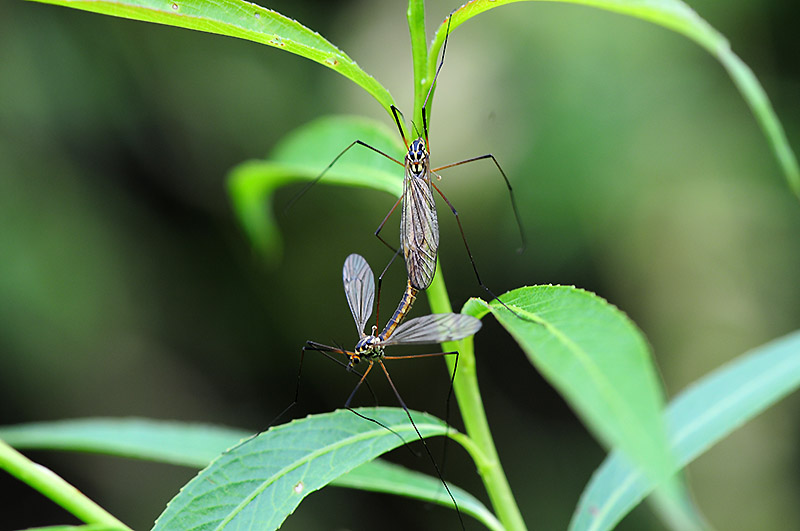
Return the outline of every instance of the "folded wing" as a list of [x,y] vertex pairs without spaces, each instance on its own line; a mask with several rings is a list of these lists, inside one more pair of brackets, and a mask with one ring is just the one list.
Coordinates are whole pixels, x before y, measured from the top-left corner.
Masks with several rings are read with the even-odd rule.
[[357,254],[351,254],[346,258],[343,268],[343,282],[345,295],[360,336],[364,336],[364,329],[367,321],[371,315],[373,304],[375,289],[374,277],[371,268],[363,257]]
[[401,240],[407,268],[408,277],[413,287],[420,290],[425,290],[431,284],[435,271],[439,240],[438,220],[431,185],[428,180],[421,178],[412,178],[407,176],[404,182],[404,192],[401,215]]
[[429,344],[462,339],[475,333],[480,329],[482,324],[480,320],[468,315],[451,313],[433,314],[409,320],[399,326],[392,335],[383,342],[384,345],[399,344]]

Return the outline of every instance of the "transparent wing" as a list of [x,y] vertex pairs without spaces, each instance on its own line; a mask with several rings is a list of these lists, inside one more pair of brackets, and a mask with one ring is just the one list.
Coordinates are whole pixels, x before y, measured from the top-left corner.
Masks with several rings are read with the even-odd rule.
[[426,289],[432,281],[435,271],[439,240],[438,220],[431,185],[428,179],[406,175],[404,182],[404,193],[401,214],[401,240],[409,279],[413,287],[420,290]]
[[351,254],[346,258],[343,268],[343,282],[346,298],[359,333],[363,337],[366,323],[371,315],[375,290],[374,278],[373,273],[369,265],[363,257],[357,254]]
[[446,313],[444,314],[434,314],[412,319],[400,325],[390,337],[384,341],[382,345],[401,344],[429,344],[462,339],[475,333],[481,328],[482,322],[474,317],[462,314]]

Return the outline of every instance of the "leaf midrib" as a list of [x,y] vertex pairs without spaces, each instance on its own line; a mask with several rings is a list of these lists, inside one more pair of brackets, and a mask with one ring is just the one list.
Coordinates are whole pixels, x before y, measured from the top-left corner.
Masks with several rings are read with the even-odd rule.
[[[385,432],[385,429],[375,429],[359,433],[325,446],[311,453],[276,472],[264,481],[234,509],[214,529],[222,529],[252,501],[277,480],[287,475],[292,471],[322,456],[333,452],[343,447],[352,445],[370,439],[378,440],[378,434]],[[402,433],[412,431],[410,424],[403,423],[396,427],[392,426],[393,431]],[[429,423],[416,426],[421,432],[429,428],[434,433],[442,427]]]

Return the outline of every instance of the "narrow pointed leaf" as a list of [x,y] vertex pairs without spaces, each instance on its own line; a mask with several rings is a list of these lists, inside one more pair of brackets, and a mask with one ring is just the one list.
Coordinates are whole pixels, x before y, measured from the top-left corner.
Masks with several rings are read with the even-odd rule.
[[17,449],[50,449],[99,453],[193,467],[204,467],[227,448],[252,435],[247,431],[206,424],[133,418],[89,418],[24,424],[0,427],[0,438]]
[[690,497],[681,478],[674,475],[674,461],[668,446],[663,418],[663,393],[646,340],[634,323],[621,311],[596,295],[573,287],[548,285],[521,288],[505,294],[500,299],[518,314],[510,312],[497,301],[489,304],[479,299],[470,299],[462,312],[480,317],[491,311],[497,319],[517,341],[539,371],[567,401],[596,438],[610,449],[619,449],[655,483],[661,485],[658,512],[669,526],[678,523],[683,530],[706,528],[703,518],[688,501]]
[[372,77],[362,70],[350,57],[319,34],[296,21],[271,10],[243,0],[218,0],[211,2],[204,0],[33,0],[107,15],[178,27],[244,39],[267,45],[305,57],[334,70],[353,81],[367,91],[389,112],[393,99],[387,90]]
[[[734,53],[725,37],[715,29],[686,4],[679,0],[545,0],[589,6],[642,19],[674,31],[694,41],[718,59],[730,76],[754,114],[766,136],[793,192],[800,198],[800,169],[795,155],[789,144],[782,126],[773,109],[767,95],[750,68]],[[545,1],[541,0],[471,0],[453,12],[450,27],[451,32],[461,24],[482,12],[507,4],[525,1]],[[447,31],[446,19],[438,29],[428,57],[428,79],[432,79],[436,66],[436,61]]]
[[663,394],[646,340],[634,323],[622,312],[596,295],[576,288],[563,286],[536,286],[517,289],[501,296],[501,300],[527,320],[515,316],[497,302],[488,305],[480,299],[471,299],[465,306],[463,312],[480,318],[490,311],[515,339],[537,369],[566,400],[593,434],[608,448],[618,448],[643,468],[650,477],[662,481],[672,469],[662,417]]
[[[752,350],[697,381],[671,401],[665,413],[671,447],[676,460],[675,469],[685,466],[736,429],[800,387],[800,330]],[[570,530],[600,530],[611,529],[645,497],[653,491],[655,485],[618,452],[612,452],[597,470],[584,491],[572,519]]]
[[[312,121],[291,133],[280,142],[266,160],[245,161],[232,169],[228,177],[228,185],[235,212],[255,248],[270,262],[276,262],[281,250],[280,237],[273,213],[272,196],[277,188],[299,181],[310,181],[318,177],[329,164],[353,141],[360,140],[401,161],[405,150],[398,133],[380,122],[352,116],[329,116]],[[364,146],[355,145],[332,166],[316,186],[307,193],[319,193],[318,189],[326,185],[337,184],[382,190],[399,197],[402,192],[403,167]],[[280,212],[288,205],[277,205]],[[381,220],[375,220],[376,229]],[[291,208],[301,208],[300,204]]]

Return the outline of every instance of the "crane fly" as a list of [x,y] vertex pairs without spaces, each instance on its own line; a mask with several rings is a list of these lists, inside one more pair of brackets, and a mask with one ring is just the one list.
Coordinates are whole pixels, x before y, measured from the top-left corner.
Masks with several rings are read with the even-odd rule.
[[360,338],[352,351],[308,341],[302,350],[303,356],[307,350],[321,352],[325,354],[341,354],[348,358],[347,368],[351,369],[363,360],[369,363],[344,405],[348,408],[356,392],[365,381],[372,368],[377,364],[383,371],[399,403],[404,410],[423,445],[456,509],[461,521],[461,515],[458,506],[437,465],[425,441],[414,422],[408,409],[384,364],[384,360],[414,359],[459,354],[455,351],[401,356],[386,356],[384,348],[395,345],[424,345],[459,340],[474,334],[481,328],[481,321],[471,316],[452,313],[432,314],[402,322],[415,300],[417,292],[409,280],[403,296],[394,313],[381,332],[376,334],[378,328],[375,324],[368,335],[364,330],[372,313],[375,290],[375,283],[372,270],[364,258],[357,254],[351,254],[346,258],[343,269],[343,282],[345,295]]
[[[441,179],[438,171],[485,159],[491,159],[503,178],[509,193],[514,214],[522,241],[521,251],[526,244],[512,187],[505,173],[493,154],[486,154],[435,168],[431,168],[429,150],[427,116],[427,107],[438,77],[443,65],[449,33],[450,21],[448,16],[448,25],[440,62],[422,108],[423,134],[409,143],[406,138],[400,119],[401,113],[393,104],[390,108],[407,151],[403,163],[380,149],[356,139],[336,156],[320,175],[303,188],[290,204],[321,179],[330,168],[347,152],[356,145],[365,147],[404,167],[403,193],[385,217],[374,234],[396,254],[400,253],[380,235],[385,224],[398,206],[402,204],[400,231],[401,248],[405,259],[408,278],[413,288],[423,291],[429,287],[434,277],[439,244],[439,226],[433,193],[434,189],[446,203],[454,215],[472,267],[479,284],[494,300],[498,298],[482,281],[464,232],[458,212],[432,180],[431,175]],[[504,302],[498,301],[507,309],[516,315]]]

